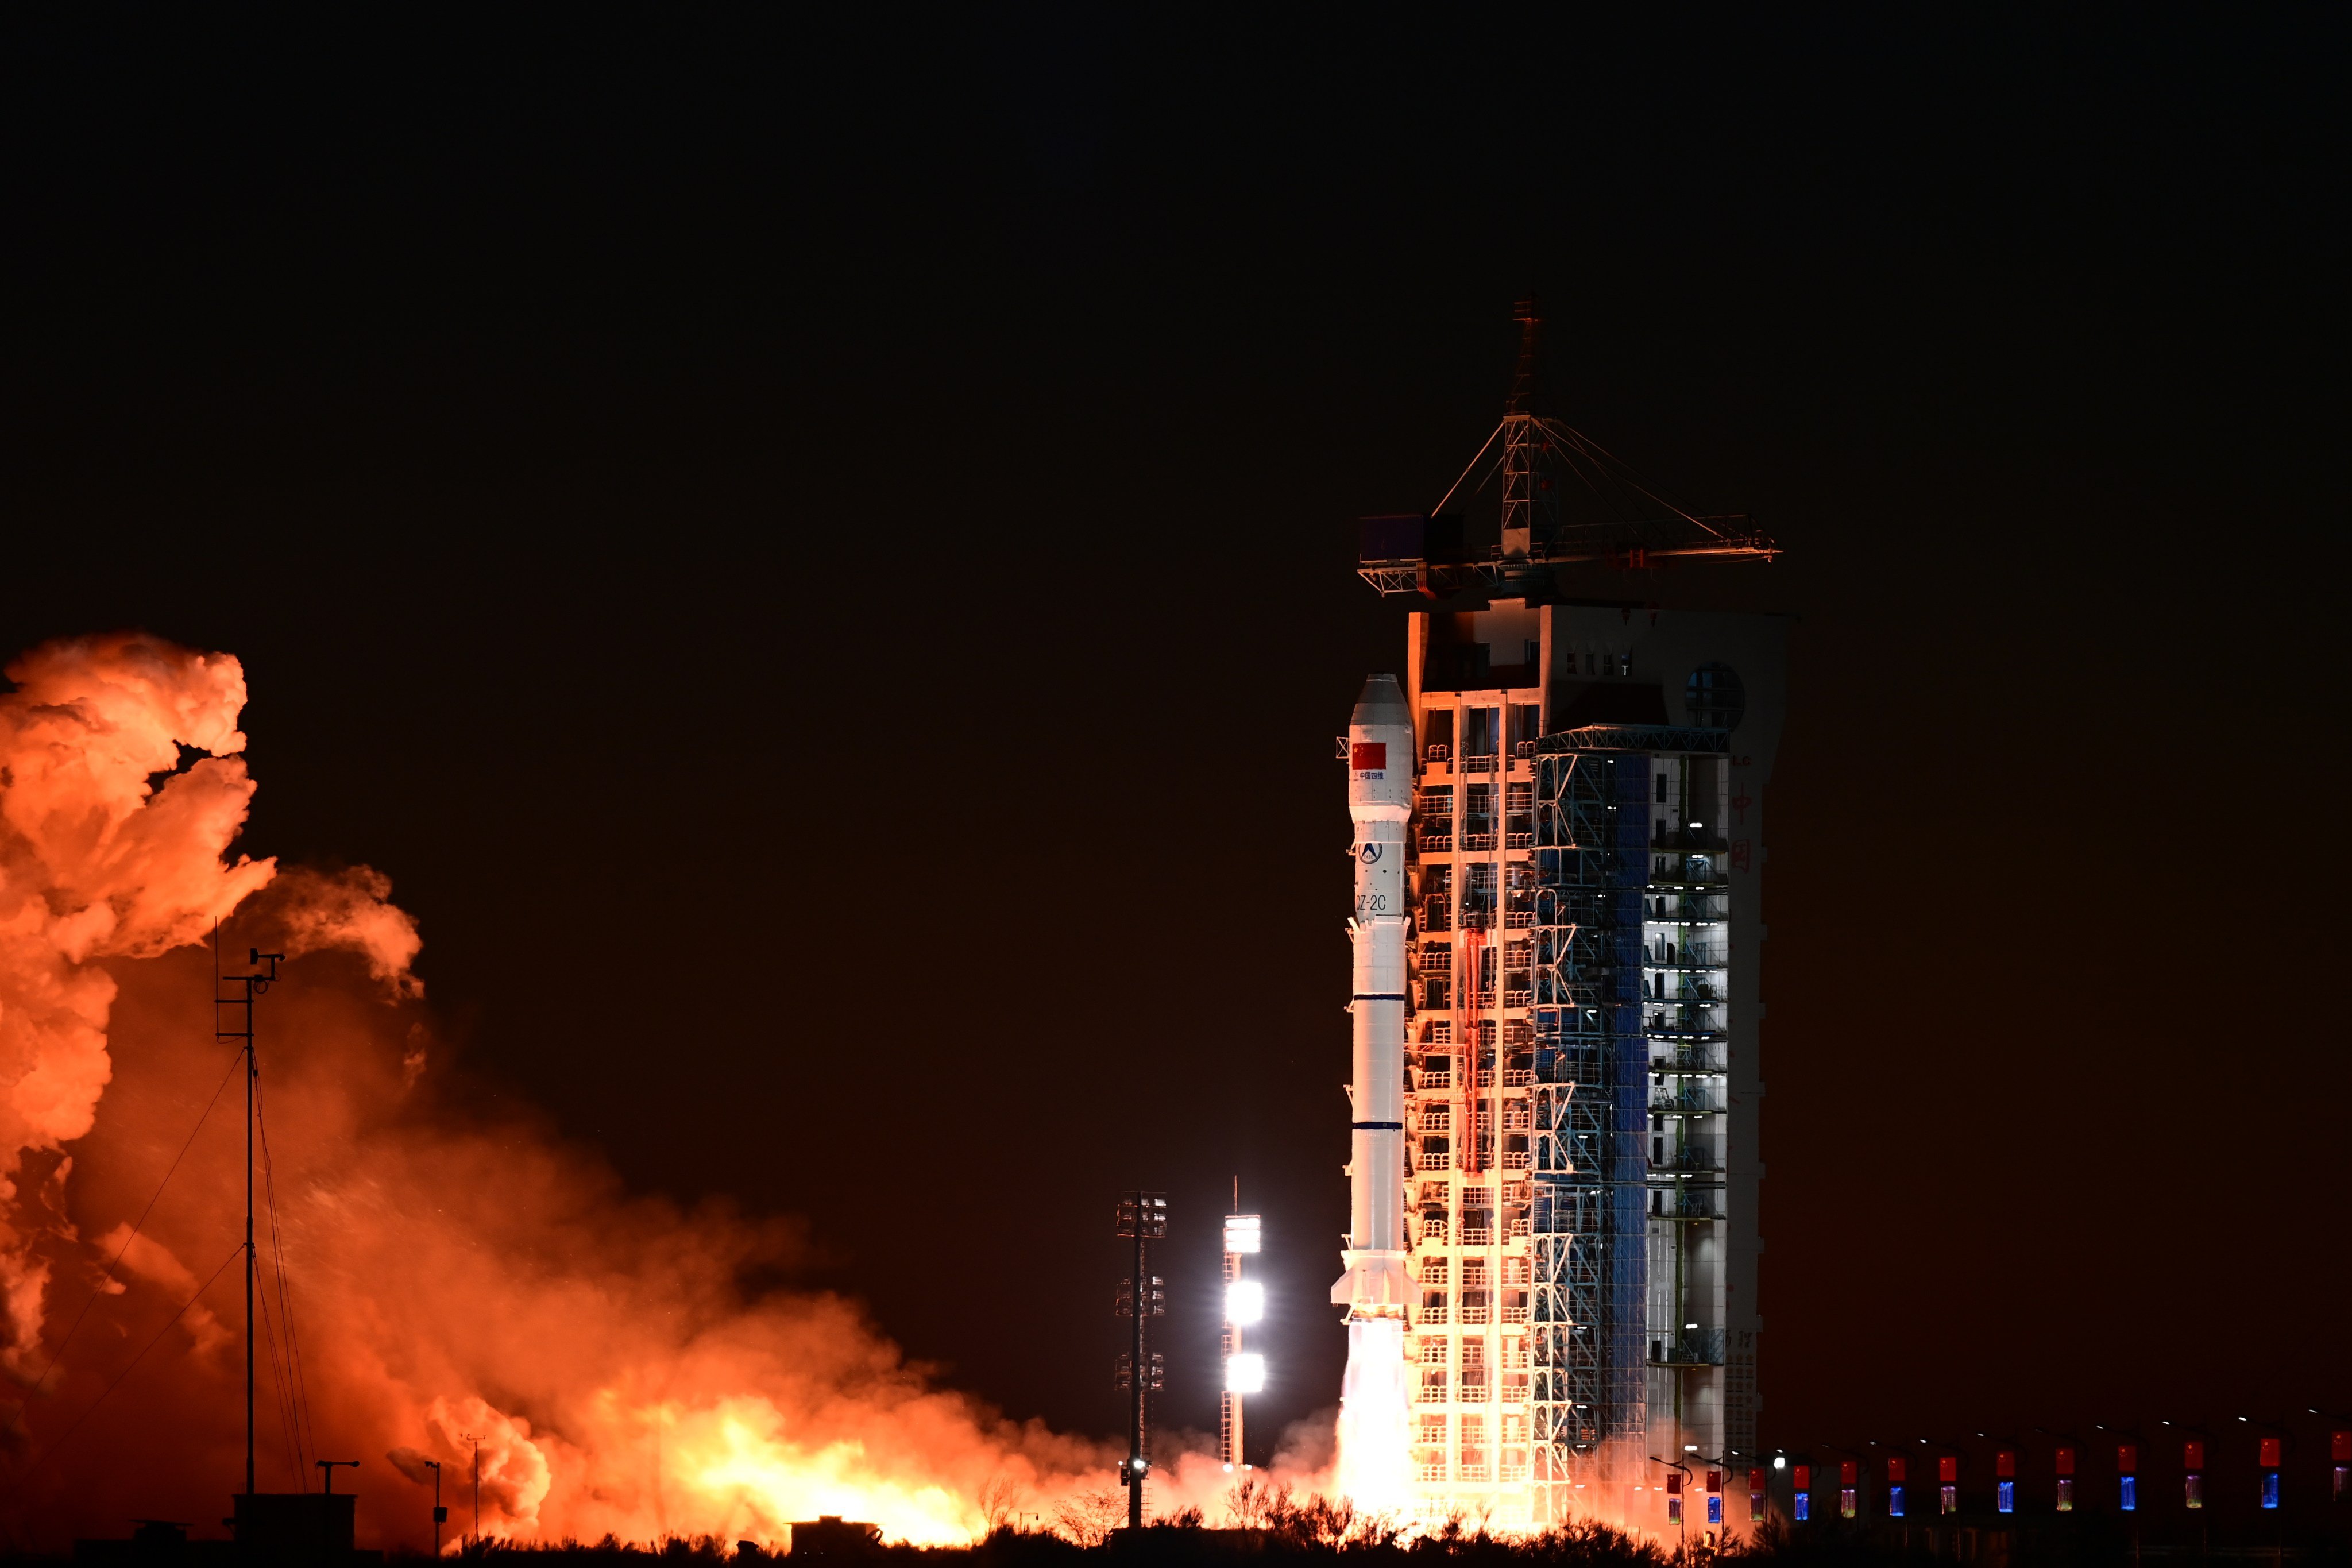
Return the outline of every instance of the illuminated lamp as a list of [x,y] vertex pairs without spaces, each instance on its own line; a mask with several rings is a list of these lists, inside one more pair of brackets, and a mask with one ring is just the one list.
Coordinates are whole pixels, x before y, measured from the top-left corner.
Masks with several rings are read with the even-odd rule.
[[1995,1459],[1997,1511],[2003,1514],[2014,1513],[2015,1509],[2015,1481],[2017,1456],[2015,1449],[2002,1447],[1996,1450]]
[[1940,1511],[1946,1515],[1958,1512],[1958,1456],[1938,1456],[1937,1464],[1937,1476],[1939,1486]]
[[1907,1474],[1907,1462],[1903,1457],[1891,1456],[1885,1461],[1886,1476],[1888,1486],[1888,1517],[1902,1519],[1906,1512],[1905,1483]]
[[1234,1254],[1255,1254],[1260,1252],[1262,1233],[1259,1215],[1226,1215],[1223,1232],[1223,1251]]
[[2061,1512],[2073,1511],[2074,1504],[2074,1476],[2076,1466],[2076,1451],[2072,1446],[2062,1446],[2055,1451],[2054,1461],[2056,1478],[2056,1510]]
[[2331,1459],[2333,1466],[2333,1500],[2340,1504],[2352,1496],[2352,1429],[2337,1429],[2331,1432],[2330,1438]]
[[1226,1358],[1225,1377],[1225,1392],[1246,1394],[1262,1392],[1265,1386],[1266,1375],[1265,1357],[1256,1352],[1240,1352]]
[[2282,1440],[2276,1436],[2265,1436],[2258,1440],[2258,1462],[2262,1471],[2260,1485],[2260,1507],[2266,1510],[2275,1510],[2279,1506],[2279,1469],[2282,1459]]
[[2137,1448],[2136,1444],[2119,1444],[2116,1452],[2118,1475],[2118,1507],[2123,1511],[2137,1511]]
[[1265,1315],[1265,1291],[1262,1280],[1236,1279],[1228,1283],[1225,1297],[1225,1321],[1234,1324],[1252,1324],[1261,1321]]
[[1840,1464],[1840,1509],[1842,1517],[1850,1520],[1856,1517],[1858,1500],[1858,1461],[1847,1460]]
[[2205,1467],[2205,1442],[2200,1439],[2188,1439],[2183,1442],[2184,1505],[2190,1510],[2200,1510],[2204,1507],[2203,1470]]

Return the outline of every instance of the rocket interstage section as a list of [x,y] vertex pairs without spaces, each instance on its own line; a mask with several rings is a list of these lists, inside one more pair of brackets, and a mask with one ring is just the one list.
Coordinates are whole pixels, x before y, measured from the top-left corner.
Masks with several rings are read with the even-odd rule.
[[1394,676],[1370,677],[1352,714],[1346,741],[1355,886],[1354,912],[1349,926],[1353,949],[1350,1217],[1345,1271],[1333,1289],[1332,1301],[1349,1308],[1350,1320],[1404,1317],[1409,1300],[1403,1235],[1403,1039],[1406,977],[1407,889],[1404,874],[1406,826],[1412,811],[1413,738],[1410,711]]

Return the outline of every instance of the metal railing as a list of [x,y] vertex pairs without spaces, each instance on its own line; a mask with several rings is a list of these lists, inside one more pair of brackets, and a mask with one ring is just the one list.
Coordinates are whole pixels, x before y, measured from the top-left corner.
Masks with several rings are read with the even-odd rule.
[[1717,1064],[1711,1052],[1683,1047],[1667,1056],[1654,1058],[1649,1066],[1653,1073],[1686,1073],[1719,1075],[1726,1070]]
[[1422,829],[1418,836],[1419,847],[1424,853],[1450,853],[1453,846],[1453,837],[1450,825],[1442,830],[1432,825]]
[[1670,1018],[1662,1013],[1653,1016],[1645,1026],[1645,1032],[1653,1036],[1721,1038],[1728,1032],[1723,1025],[1706,1019]]
[[1653,1337],[1651,1363],[1661,1365],[1689,1366],[1719,1366],[1724,1364],[1726,1335],[1722,1329],[1685,1330],[1671,1338]]

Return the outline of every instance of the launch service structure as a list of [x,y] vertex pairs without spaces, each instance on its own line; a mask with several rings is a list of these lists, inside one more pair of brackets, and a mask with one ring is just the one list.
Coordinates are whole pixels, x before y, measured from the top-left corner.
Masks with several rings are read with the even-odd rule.
[[1787,617],[1660,608],[1656,569],[1683,558],[1769,560],[1775,546],[1745,518],[1703,516],[1672,507],[1612,456],[1536,405],[1534,309],[1523,304],[1520,368],[1503,422],[1455,488],[1429,513],[1364,520],[1358,563],[1362,580],[1408,612],[1402,673],[1367,680],[1343,738],[1354,865],[1350,1219],[1334,1302],[1346,1307],[1349,1351],[1340,1420],[1340,1485],[1360,1503],[1433,1520],[1458,1513],[1529,1528],[1580,1516],[1665,1530],[1671,1463],[1733,1478],[1716,1527],[1739,1529],[1757,1455],[1761,976],[1765,795],[1782,721]]

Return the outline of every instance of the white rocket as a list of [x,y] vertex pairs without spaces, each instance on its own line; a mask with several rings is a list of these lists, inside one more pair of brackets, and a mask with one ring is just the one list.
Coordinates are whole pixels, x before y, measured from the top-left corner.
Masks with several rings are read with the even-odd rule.
[[1345,1272],[1332,1289],[1331,1301],[1349,1308],[1349,1321],[1404,1317],[1408,1300],[1402,1216],[1403,1190],[1402,1054],[1406,975],[1407,886],[1404,874],[1405,832],[1412,804],[1413,738],[1411,715],[1394,676],[1370,677],[1351,715],[1347,741],[1349,812],[1354,824],[1355,908],[1349,929],[1353,943],[1353,1057],[1350,1226]]
[[1405,832],[1411,811],[1414,757],[1411,714],[1394,676],[1370,677],[1351,716],[1346,742],[1349,810],[1354,826],[1355,911],[1349,927],[1353,943],[1350,1226],[1342,1275],[1331,1289],[1332,1301],[1346,1307],[1349,1349],[1338,1427],[1337,1489],[1360,1508],[1385,1512],[1407,1510],[1412,1500],[1405,1338],[1409,1285],[1402,1226],[1403,1190],[1402,1067],[1406,973]]

